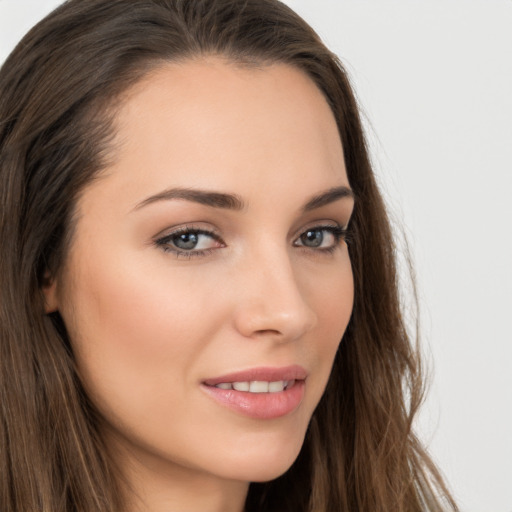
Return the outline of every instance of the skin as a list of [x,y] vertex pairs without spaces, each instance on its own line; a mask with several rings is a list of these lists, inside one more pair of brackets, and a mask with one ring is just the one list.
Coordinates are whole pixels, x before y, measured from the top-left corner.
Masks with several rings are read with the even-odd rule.
[[[312,197],[338,186],[349,187],[341,145],[334,117],[320,91],[304,73],[284,64],[246,68],[219,58],[210,57],[162,66],[129,91],[118,114],[112,165],[82,192],[77,205],[78,221],[66,264],[45,290],[48,311],[59,310],[66,324],[85,389],[104,418],[103,433],[136,498],[130,496],[127,511],[242,511],[249,482],[271,480],[286,471],[299,453],[310,418],[324,390],[337,349],[347,325],[353,306],[353,280],[347,244],[323,228],[314,232],[323,238],[321,248],[305,246],[300,235],[317,226],[347,226],[353,207],[353,198],[344,197],[304,213],[303,207]],[[274,419],[254,419],[217,403],[201,387],[205,379],[256,367],[279,367],[299,363],[308,373],[303,401],[290,414]],[[234,194],[245,203],[242,209],[218,208],[183,199],[154,199],[155,195],[174,187]],[[172,239],[164,246],[156,241],[183,227],[215,232],[215,238],[201,234],[197,248],[204,252],[175,254]]]

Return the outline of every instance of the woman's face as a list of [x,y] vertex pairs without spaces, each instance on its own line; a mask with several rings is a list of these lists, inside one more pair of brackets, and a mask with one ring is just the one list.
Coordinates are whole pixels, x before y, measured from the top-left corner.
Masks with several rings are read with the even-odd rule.
[[58,309],[66,324],[84,387],[104,419],[104,433],[127,461],[136,460],[139,467],[207,474],[226,480],[261,481],[275,478],[289,468],[300,450],[308,424],[324,390],[338,346],[346,328],[353,306],[353,278],[344,234],[353,206],[336,122],[322,94],[305,74],[285,65],[244,68],[216,57],[160,67],[129,92],[118,115],[112,165],[84,190],[78,201],[78,221],[64,269],[45,292],[49,309]]

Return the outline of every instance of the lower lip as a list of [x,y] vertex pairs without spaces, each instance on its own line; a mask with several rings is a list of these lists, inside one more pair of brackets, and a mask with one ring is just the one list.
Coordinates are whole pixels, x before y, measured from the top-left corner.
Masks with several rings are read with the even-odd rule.
[[257,419],[273,419],[281,417],[291,413],[299,406],[303,399],[305,390],[305,382],[302,380],[297,380],[292,387],[281,392],[269,393],[256,393],[244,392],[233,390],[225,390],[212,386],[202,385],[202,388],[212,397],[221,404],[237,412],[249,417]]

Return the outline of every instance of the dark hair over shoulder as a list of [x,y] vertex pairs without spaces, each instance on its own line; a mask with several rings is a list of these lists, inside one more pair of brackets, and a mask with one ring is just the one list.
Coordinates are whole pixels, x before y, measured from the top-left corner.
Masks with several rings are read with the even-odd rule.
[[270,63],[286,63],[302,70],[320,87],[335,116],[341,137],[349,181],[356,197],[350,251],[355,287],[354,311],[336,358],[327,389],[313,417],[300,456],[287,473],[273,482],[250,485],[247,511],[309,511],[410,512],[428,510],[457,509],[439,474],[411,430],[412,420],[422,398],[422,379],[418,354],[412,346],[403,323],[398,296],[395,251],[387,214],[371,169],[356,102],[346,74],[338,59],[326,48],[312,29],[286,5],[274,0],[69,0],[31,30],[6,61],[0,72],[0,362],[0,507],[3,512],[122,511],[117,475],[98,434],[98,418],[79,381],[66,332],[58,313],[46,316],[42,291],[48,272],[56,276],[63,263],[73,233],[74,209],[79,193],[107,165],[115,115],[123,92],[160,64],[210,54],[221,55],[243,66],[263,66]]

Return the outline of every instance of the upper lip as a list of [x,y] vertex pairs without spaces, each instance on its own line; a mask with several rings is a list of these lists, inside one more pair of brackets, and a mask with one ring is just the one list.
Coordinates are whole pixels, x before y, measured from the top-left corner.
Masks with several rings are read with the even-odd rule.
[[203,383],[209,386],[214,386],[223,383],[261,381],[271,382],[297,380],[305,380],[307,376],[307,371],[299,365],[292,365],[284,367],[261,367],[244,370],[216,377],[205,379]]

